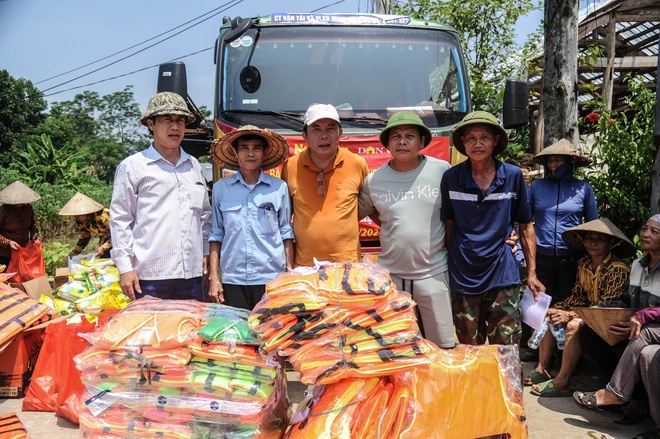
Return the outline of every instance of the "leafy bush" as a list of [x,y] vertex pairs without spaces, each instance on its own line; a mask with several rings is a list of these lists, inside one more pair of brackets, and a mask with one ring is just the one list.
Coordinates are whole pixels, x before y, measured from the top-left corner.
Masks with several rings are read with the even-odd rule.
[[112,192],[112,185],[94,179],[88,183],[75,187],[64,187],[57,185],[43,184],[35,190],[41,195],[42,199],[34,204],[35,213],[37,220],[43,239],[63,236],[75,236],[78,230],[71,217],[67,217],[59,216],[58,213],[70,198],[78,191],[97,201],[107,207],[109,204]]
[[589,154],[594,161],[593,165],[584,172],[584,179],[590,183],[595,192],[600,216],[608,218],[630,238],[634,237],[649,216],[654,157],[656,152],[653,140],[655,101],[655,95],[646,85],[644,78],[628,76],[625,80],[631,92],[628,109],[623,111],[610,110],[604,107],[598,96],[590,103],[592,111],[581,123],[581,132],[593,132],[594,143]]
[[68,264],[67,258],[73,246],[60,243],[58,240],[53,242],[44,242],[42,248],[46,270],[48,276],[54,276],[57,268],[67,266]]

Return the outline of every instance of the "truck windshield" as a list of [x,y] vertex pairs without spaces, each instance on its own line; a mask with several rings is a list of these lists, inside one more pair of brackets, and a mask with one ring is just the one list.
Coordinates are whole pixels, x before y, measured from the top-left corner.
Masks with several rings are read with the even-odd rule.
[[230,44],[220,46],[222,51],[218,65],[221,84],[217,95],[218,115],[233,125],[257,124],[264,127],[300,130],[301,125],[285,115],[303,114],[311,103],[329,103],[337,107],[345,127],[381,127],[391,115],[404,109],[416,111],[430,128],[443,128],[459,122],[467,112],[470,106],[465,69],[458,41],[451,32],[430,28],[422,29],[396,26],[296,25],[274,26],[266,24],[258,28],[254,27]]

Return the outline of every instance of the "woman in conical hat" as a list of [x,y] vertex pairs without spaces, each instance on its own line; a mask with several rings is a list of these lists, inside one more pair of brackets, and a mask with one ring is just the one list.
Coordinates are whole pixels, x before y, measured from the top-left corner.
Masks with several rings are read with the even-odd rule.
[[581,356],[582,346],[578,335],[584,323],[571,308],[578,307],[589,307],[617,300],[626,292],[630,270],[629,266],[617,256],[629,257],[635,254],[635,247],[621,231],[605,217],[572,228],[563,234],[564,240],[570,245],[587,253],[578,263],[576,282],[570,296],[565,300],[557,303],[549,309],[547,315],[550,325],[565,327],[565,345],[560,372],[554,379],[550,379],[551,363],[556,343],[551,330],[546,332],[539,347],[539,362],[534,371],[528,376],[527,383],[533,384],[532,393],[541,396],[563,396],[570,395],[569,380]]
[[65,205],[60,211],[59,215],[73,217],[79,229],[80,237],[78,242],[75,247],[68,256],[69,258],[81,254],[90,241],[93,233],[99,235],[99,245],[95,252],[96,257],[110,258],[110,250],[112,247],[109,224],[110,219],[109,210],[99,203],[78,191]]
[[562,139],[543,150],[534,157],[534,162],[545,167],[545,178],[533,181],[528,190],[530,205],[535,221],[535,228],[537,239],[537,250],[536,257],[538,277],[547,289],[546,293],[553,297],[554,302],[564,300],[571,292],[574,282],[578,259],[582,256],[581,252],[564,241],[562,234],[571,228],[598,218],[596,200],[593,190],[589,184],[576,178],[574,174],[577,167],[588,166],[592,160],[581,154],[569,140]]
[[[614,370],[605,376],[612,376],[605,388],[590,392],[574,392],[573,397],[575,402],[582,408],[610,416],[624,414],[624,419],[633,420],[635,409],[644,405],[639,390],[640,380],[647,391],[649,413],[656,429],[635,436],[639,438],[660,438],[660,395],[657,378],[660,374],[660,295],[660,215],[656,214],[649,218],[639,233],[641,248],[646,254],[641,258],[634,261],[632,265],[628,292],[616,306],[629,306],[640,310],[631,316],[627,325],[622,322],[610,326],[609,333],[616,334],[627,341],[627,345]],[[597,342],[588,346],[591,354],[596,348],[600,352],[608,352],[612,355],[611,348],[598,349],[600,338],[596,337]],[[628,405],[625,411],[620,408],[624,405]],[[615,346],[620,347],[623,341]]]
[[39,230],[37,226],[33,208],[30,204],[37,201],[41,198],[39,194],[20,181],[15,181],[0,191],[0,213],[0,265],[8,265],[11,258],[11,252],[26,245],[29,241],[38,239]]

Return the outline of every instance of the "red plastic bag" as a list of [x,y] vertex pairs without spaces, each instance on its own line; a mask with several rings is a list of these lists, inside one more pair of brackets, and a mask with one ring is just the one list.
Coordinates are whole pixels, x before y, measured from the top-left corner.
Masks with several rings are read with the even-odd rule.
[[51,411],[75,424],[79,423],[78,411],[81,405],[81,399],[84,388],[80,378],[81,373],[76,367],[73,358],[87,347],[88,342],[80,337],[79,333],[95,332],[96,326],[83,318],[80,323],[69,323],[62,321],[50,324],[46,329],[46,336],[34,370],[32,379],[22,406],[23,411]]
[[20,283],[34,279],[46,275],[45,263],[42,251],[42,244],[39,240],[35,240],[22,247],[17,250],[12,250],[11,260],[6,270],[8,272],[17,272],[9,281]]
[[55,412],[57,416],[62,417],[75,424],[79,424],[79,410],[82,404],[82,395],[85,389],[81,379],[81,371],[78,370],[74,361],[74,357],[82,352],[90,343],[77,334],[94,332],[96,328],[95,323],[90,323],[84,317],[80,323],[66,325],[62,334],[63,339],[60,342],[59,368],[58,372],[59,384],[59,390],[57,394],[57,406]]
[[63,330],[66,325],[66,321],[61,321],[49,324],[46,328],[46,335],[35,366],[29,387],[28,388],[22,406],[22,411],[36,411],[55,412],[57,404],[57,394],[59,390],[58,373],[56,365],[59,364],[59,354]]

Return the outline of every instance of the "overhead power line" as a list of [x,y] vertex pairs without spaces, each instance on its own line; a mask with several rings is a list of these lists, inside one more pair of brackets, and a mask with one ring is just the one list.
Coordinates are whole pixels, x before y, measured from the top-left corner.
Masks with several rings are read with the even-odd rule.
[[[95,85],[101,83],[128,76],[154,68],[159,67],[160,64],[145,67],[129,72],[82,85],[45,94],[44,93],[101,70],[142,52],[173,37],[182,33],[199,24],[212,18],[238,4],[245,0],[232,0],[210,11],[160,34],[117,52],[87,64],[55,76],[40,81],[34,84],[41,83],[56,78],[99,62],[158,38],[197,20],[216,11],[218,12],[205,18],[205,19],[185,28],[178,32],[153,44],[113,62],[105,65],[85,74],[44,90],[40,93],[43,97],[47,97],[74,90]],[[175,58],[172,61],[189,57],[213,49],[213,47],[210,47]],[[320,11],[329,7],[345,2],[347,0],[340,0],[316,9],[311,11],[311,13]],[[225,9],[218,11],[221,7]]]
[[[145,67],[126,73],[107,78],[83,85],[77,86],[43,95],[43,97],[47,97],[74,90],[95,85],[106,82],[123,77],[129,76],[147,70],[159,67],[160,63],[152,66]],[[202,53],[213,49],[213,47],[209,47],[204,49],[185,55],[175,58],[167,62],[170,62],[182,59]]]
[[[82,69],[108,59],[137,47],[162,36],[202,18],[209,14],[210,14],[225,6],[225,4],[203,14],[177,26],[129,47],[116,52],[96,60],[75,68],[39,81],[33,84],[36,85],[65,75]],[[201,21],[195,25],[202,23],[204,21]]]
[[152,44],[110,63],[106,64],[91,71],[56,85],[43,90],[41,91],[44,93],[62,86],[82,78],[125,60],[174,37],[210,19],[232,7],[243,2],[245,0],[233,0],[224,4],[225,8],[217,12],[198,22]]
[[329,4],[320,8],[310,11],[310,13],[312,13],[320,11],[327,8],[344,2],[346,0],[340,0],[336,2],[335,3]]

